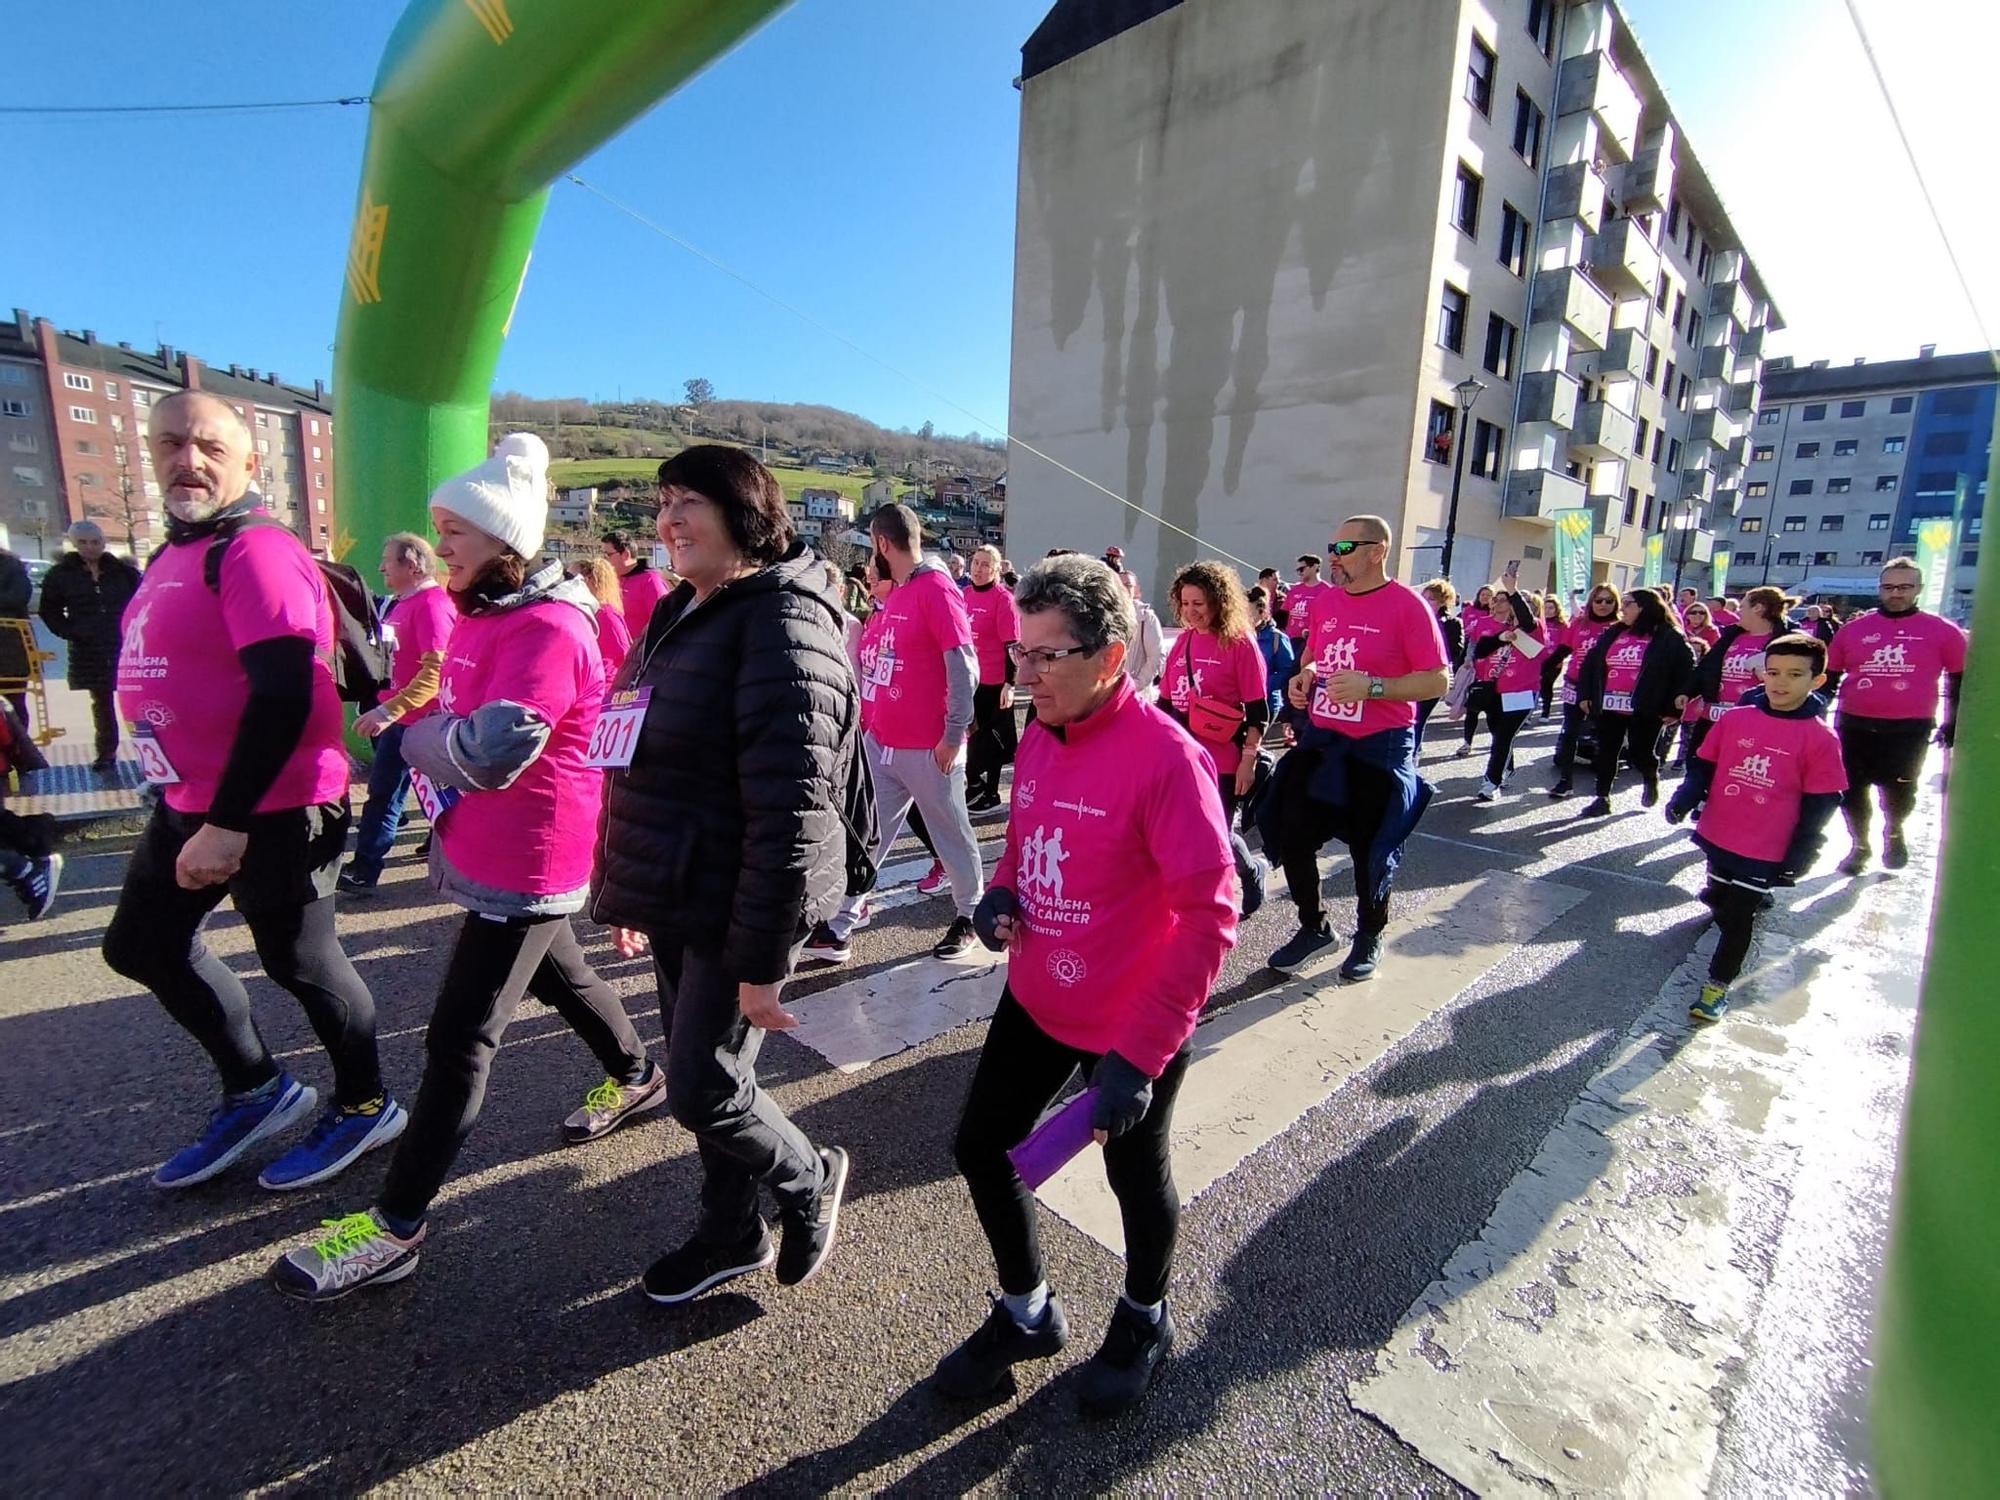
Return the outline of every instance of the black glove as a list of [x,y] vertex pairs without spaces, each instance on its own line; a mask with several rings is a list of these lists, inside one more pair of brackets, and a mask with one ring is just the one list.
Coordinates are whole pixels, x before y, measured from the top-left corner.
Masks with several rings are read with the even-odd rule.
[[1104,1054],[1094,1072],[1091,1080],[1097,1091],[1092,1120],[1093,1129],[1105,1130],[1109,1139],[1115,1140],[1142,1120],[1150,1107],[1153,1081],[1115,1051]]
[[975,932],[984,946],[995,952],[1003,951],[1006,946],[996,935],[996,922],[1003,917],[1018,918],[1019,906],[1016,894],[1010,887],[990,886],[975,909],[973,920]]
[[1955,735],[1955,720],[1947,720],[1938,726],[1933,737],[1933,743],[1941,748],[1949,750],[1954,747]]

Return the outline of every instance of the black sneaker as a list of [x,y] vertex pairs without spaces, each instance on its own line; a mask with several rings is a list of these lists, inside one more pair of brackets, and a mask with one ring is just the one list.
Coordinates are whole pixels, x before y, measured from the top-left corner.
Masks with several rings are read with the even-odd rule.
[[1105,1339],[1096,1354],[1082,1366],[1078,1398],[1084,1414],[1094,1417],[1111,1417],[1130,1409],[1143,1397],[1176,1339],[1170,1310],[1163,1305],[1157,1324],[1121,1297],[1115,1307]]
[[1548,794],[1551,799],[1559,800],[1567,797],[1573,789],[1572,778],[1565,776],[1559,779],[1549,790]]
[[691,1299],[728,1280],[771,1266],[776,1258],[776,1250],[761,1218],[754,1233],[735,1245],[717,1245],[695,1239],[655,1261],[644,1274],[642,1285],[648,1299],[663,1304],[677,1304]]
[[1660,797],[1660,789],[1657,777],[1645,779],[1640,799],[1640,805],[1644,808],[1652,808],[1658,804]]
[[851,949],[846,939],[836,936],[828,923],[822,922],[816,925],[804,946],[803,957],[826,964],[838,964],[847,962],[851,956]]
[[810,1213],[781,1213],[782,1238],[775,1275],[780,1285],[798,1285],[812,1278],[822,1268],[836,1241],[838,1219],[849,1168],[848,1154],[840,1147],[822,1147],[817,1151],[823,1166],[823,1183]]
[[374,882],[363,881],[348,870],[343,870],[337,880],[337,890],[342,894],[365,896],[374,894],[376,887]]
[[63,859],[60,854],[50,854],[31,861],[28,873],[10,881],[24,908],[29,920],[38,920],[51,908],[59,890]]
[[968,800],[968,812],[975,815],[989,813],[998,809],[1002,806],[1001,800],[996,791],[982,791]]
[[1886,869],[1898,870],[1907,866],[1909,857],[1905,838],[1901,828],[1890,828],[1885,831],[1883,850],[1883,864]]
[[1579,816],[1584,819],[1607,816],[1611,815],[1613,810],[1609,799],[1598,795],[1583,808]]
[[1295,971],[1318,953],[1335,945],[1337,939],[1327,919],[1323,915],[1315,926],[1301,926],[1300,931],[1289,941],[1269,956],[1266,965],[1279,972],[1289,974]]
[[1859,876],[1867,870],[1870,857],[1866,842],[1857,840],[1850,854],[1838,867],[1842,874],[1852,877]]
[[961,916],[955,918],[933,950],[934,957],[947,960],[958,958],[972,949],[977,941],[976,933],[972,920],[968,917]]
[[949,1398],[967,1400],[991,1394],[1007,1380],[1013,1364],[1053,1356],[1064,1348],[1068,1339],[1068,1323],[1060,1299],[1051,1293],[1039,1324],[1029,1329],[1017,1323],[1000,1298],[994,1298],[988,1318],[970,1337],[944,1357],[933,1376],[938,1390]]
[[1340,970],[1341,977],[1350,982],[1360,982],[1373,978],[1379,966],[1381,939],[1379,934],[1360,933],[1356,935],[1347,958],[1343,963]]
[[423,840],[416,846],[414,853],[417,858],[427,860],[430,854],[434,835],[428,833]]

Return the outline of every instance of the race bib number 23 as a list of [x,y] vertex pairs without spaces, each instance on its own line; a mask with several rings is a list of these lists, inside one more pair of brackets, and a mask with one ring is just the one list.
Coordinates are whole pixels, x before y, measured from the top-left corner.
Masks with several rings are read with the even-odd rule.
[[161,786],[177,784],[181,779],[160,744],[156,733],[144,726],[133,728],[132,738],[142,776],[150,785]]

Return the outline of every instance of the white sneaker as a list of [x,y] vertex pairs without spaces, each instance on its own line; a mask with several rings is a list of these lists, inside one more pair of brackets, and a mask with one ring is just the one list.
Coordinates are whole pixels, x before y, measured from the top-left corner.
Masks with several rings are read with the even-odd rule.
[[1501,787],[1496,783],[1489,781],[1482,781],[1481,786],[1474,799],[1481,803],[1491,803],[1495,801],[1500,793]]

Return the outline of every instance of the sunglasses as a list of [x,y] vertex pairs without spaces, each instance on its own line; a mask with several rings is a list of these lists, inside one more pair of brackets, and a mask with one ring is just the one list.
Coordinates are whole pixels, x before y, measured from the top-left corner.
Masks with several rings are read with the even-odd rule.
[[1373,542],[1356,540],[1337,540],[1328,543],[1326,550],[1330,556],[1344,558],[1352,555],[1363,546],[1378,544]]

